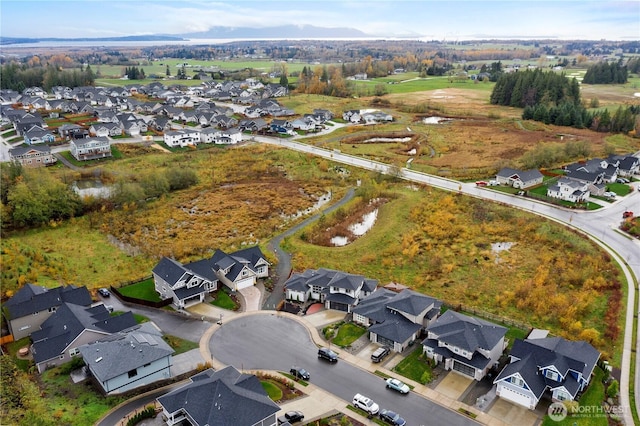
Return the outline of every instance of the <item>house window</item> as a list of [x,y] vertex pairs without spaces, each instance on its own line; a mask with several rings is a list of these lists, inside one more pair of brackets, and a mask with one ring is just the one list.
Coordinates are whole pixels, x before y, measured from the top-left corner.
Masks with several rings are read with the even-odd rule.
[[133,369],[133,370],[128,371],[128,378],[132,378],[136,376],[137,376],[137,369]]
[[571,398],[571,397],[567,392],[561,391],[557,391],[556,395],[556,399],[560,401],[566,400],[570,400]]
[[554,371],[550,370],[546,370],[545,372],[545,376],[550,379],[555,381],[559,381],[559,374]]
[[69,350],[69,355],[73,357],[74,356],[78,355],[79,353],[79,349],[77,348],[73,348]]
[[524,380],[522,380],[522,378],[513,376],[515,377],[511,377],[511,383],[519,387],[524,387]]

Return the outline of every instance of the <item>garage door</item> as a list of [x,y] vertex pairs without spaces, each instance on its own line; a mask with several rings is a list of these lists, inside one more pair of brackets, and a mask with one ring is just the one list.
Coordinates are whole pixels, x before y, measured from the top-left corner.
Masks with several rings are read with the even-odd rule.
[[242,280],[236,282],[236,290],[240,290],[241,289],[250,287],[254,285],[254,279],[255,278],[252,277]]
[[475,369],[472,367],[454,360],[453,369],[454,370],[459,372],[472,378],[475,378]]
[[329,304],[330,309],[332,309],[340,311],[348,312],[348,305],[346,304],[332,301],[331,300]]
[[531,396],[522,393],[511,389],[511,388],[500,386],[498,390],[498,393],[500,397],[508,400],[515,403],[523,406],[527,408],[532,408],[533,404]]

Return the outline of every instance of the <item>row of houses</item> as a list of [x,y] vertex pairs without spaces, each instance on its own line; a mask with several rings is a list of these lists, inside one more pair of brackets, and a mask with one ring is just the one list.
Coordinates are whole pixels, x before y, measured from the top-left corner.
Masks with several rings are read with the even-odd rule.
[[[429,296],[404,288],[392,290],[378,287],[376,281],[357,275],[326,269],[319,269],[293,274],[285,284],[286,299],[299,302],[316,301],[323,303],[327,309],[335,309],[351,313],[354,322],[366,327],[371,341],[388,347],[395,352],[401,352],[414,343],[422,336],[426,336],[421,342],[424,355],[450,370],[479,381],[495,370],[508,345],[505,327],[448,309],[441,314],[442,302]],[[516,340],[509,355],[509,362],[494,379],[498,396],[533,410],[546,394],[555,401],[574,400],[586,389],[601,353],[586,342],[575,342],[557,337],[547,337],[547,333],[537,330],[524,340]]]
[[[72,140],[69,144],[70,154],[78,161],[84,161],[112,157],[111,142],[107,137],[95,137],[91,138]],[[9,150],[9,157],[10,161],[18,162],[25,167],[36,167],[52,165],[56,163],[57,159],[48,145],[33,145],[31,146],[21,146],[13,148]]]

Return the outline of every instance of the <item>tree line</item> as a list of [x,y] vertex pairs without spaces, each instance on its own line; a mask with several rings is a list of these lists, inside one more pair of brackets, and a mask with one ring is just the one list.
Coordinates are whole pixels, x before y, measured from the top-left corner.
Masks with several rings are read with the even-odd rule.
[[613,63],[603,62],[595,64],[589,67],[583,79],[583,84],[623,84],[628,82],[628,72],[627,67],[621,65],[621,60]]
[[107,176],[102,177],[111,181],[112,191],[108,198],[80,197],[70,184],[44,170],[38,169],[26,169],[17,162],[2,163],[0,177],[3,183],[0,189],[0,216],[3,229],[32,228],[97,211],[113,210],[122,206],[143,203],[148,199],[157,198],[171,191],[185,189],[196,184],[198,180],[195,171],[187,168],[174,167],[164,170],[151,170],[138,175],[133,180],[129,177],[117,179]]
[[56,86],[76,87],[93,85],[96,77],[90,66],[79,69],[65,69],[53,65],[49,65],[42,67],[30,67],[25,64],[19,64],[12,62],[0,67],[0,89],[10,89],[20,93],[25,89],[29,87],[41,87],[47,91]]
[[613,114],[607,109],[588,111],[581,100],[579,84],[576,79],[567,79],[564,74],[558,74],[537,69],[501,75],[493,89],[490,98],[492,104],[523,108],[522,118],[562,126],[566,126],[578,128],[589,128],[596,131],[626,133],[634,130],[637,124],[637,117],[640,112],[640,107],[636,106],[619,107]]

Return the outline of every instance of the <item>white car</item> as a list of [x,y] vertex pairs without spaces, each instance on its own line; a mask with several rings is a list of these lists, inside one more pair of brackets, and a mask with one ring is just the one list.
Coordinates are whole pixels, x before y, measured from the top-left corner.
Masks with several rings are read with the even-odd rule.
[[379,410],[379,405],[369,398],[365,396],[360,394],[356,394],[353,398],[352,404],[357,408],[361,409],[372,415],[378,414]]
[[397,391],[401,393],[402,394],[408,394],[410,390],[409,386],[403,382],[397,379],[393,378],[388,378],[386,381],[386,386],[388,389],[392,389]]

